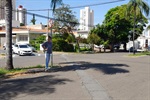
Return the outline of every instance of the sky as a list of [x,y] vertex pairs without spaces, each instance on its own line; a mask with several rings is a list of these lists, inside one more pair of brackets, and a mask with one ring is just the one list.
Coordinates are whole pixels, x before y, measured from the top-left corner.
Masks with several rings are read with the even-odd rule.
[[[41,15],[44,16],[48,16],[48,12],[47,10],[43,11],[29,11],[32,10],[49,9],[51,9],[50,6],[50,1],[52,0],[16,0],[16,8],[20,5],[21,5],[25,8],[26,8],[28,12]],[[117,6],[122,6],[120,5],[126,4],[130,1],[128,0],[123,0],[125,1],[121,0],[123,1],[120,0],[121,1],[119,2],[112,3],[106,4],[93,6],[89,6],[90,8],[90,9],[94,10],[94,25],[101,24],[105,18],[105,14],[109,11],[108,10]],[[119,0],[62,0],[64,4],[67,4],[71,6],[69,7],[73,7],[84,6],[80,8],[75,8],[71,10],[76,13],[75,14],[75,15],[78,20],[79,20],[80,14],[80,9],[84,9],[85,4],[86,5],[99,4],[112,1],[119,1]],[[39,17],[35,17],[36,19],[36,24],[41,24],[39,23],[46,24],[47,24],[47,20],[49,20],[44,18]],[[30,16],[29,14],[27,17],[27,23],[30,24],[31,24],[30,22],[32,18],[31,14]],[[50,17],[52,17],[53,19],[52,12],[53,11],[50,11]]]

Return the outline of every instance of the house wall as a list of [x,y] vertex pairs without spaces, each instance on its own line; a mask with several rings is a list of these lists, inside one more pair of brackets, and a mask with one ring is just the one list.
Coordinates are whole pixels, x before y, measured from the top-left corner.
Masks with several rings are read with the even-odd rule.
[[[126,46],[127,50],[131,49],[133,46],[133,41],[131,41],[127,43]],[[139,47],[139,41],[135,40],[134,42],[135,46],[135,50],[137,50]]]
[[[6,43],[6,39],[5,35],[0,35],[0,47],[4,47],[2,46]],[[16,36],[14,34],[12,37],[12,42],[15,43],[16,43]]]
[[0,47],[2,48],[5,42],[5,39],[7,38],[3,37],[0,36]]
[[[12,20],[12,27],[20,27],[20,22],[15,20]],[[6,24],[5,20],[0,20],[0,24],[3,26],[7,25]]]
[[77,35],[75,36],[80,36],[82,38],[87,38],[89,34],[88,31],[77,31]]
[[17,33],[16,36],[16,43],[29,43],[30,37],[29,38],[29,33],[20,33],[22,34]]

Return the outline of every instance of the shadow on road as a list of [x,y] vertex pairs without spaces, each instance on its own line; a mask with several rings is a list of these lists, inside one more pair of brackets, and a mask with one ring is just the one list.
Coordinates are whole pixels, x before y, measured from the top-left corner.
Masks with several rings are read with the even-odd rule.
[[82,61],[84,62],[80,61],[82,62],[68,62],[60,63],[60,65],[64,65],[65,66],[61,67],[60,71],[64,71],[77,70],[82,70],[91,69],[98,70],[104,73],[105,74],[109,74],[124,73],[129,73],[129,71],[125,69],[122,68],[129,67],[128,65],[124,64],[114,64],[100,63],[94,63],[86,62]]
[[66,79],[58,79],[54,77],[56,76],[52,75],[45,75],[47,76],[35,77],[31,76],[32,78],[15,79],[5,80],[0,83],[0,100],[10,100],[14,97],[15,97],[20,94],[23,94],[24,96],[31,95],[49,94],[56,92],[55,91],[55,85],[63,85],[67,83],[65,82],[72,82],[72,80]]

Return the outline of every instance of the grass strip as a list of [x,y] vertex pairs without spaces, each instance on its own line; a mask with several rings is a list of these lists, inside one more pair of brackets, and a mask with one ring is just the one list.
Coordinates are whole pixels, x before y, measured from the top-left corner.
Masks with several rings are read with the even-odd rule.
[[15,68],[11,70],[3,69],[5,68],[0,68],[0,77],[4,77],[6,75],[11,75],[15,74],[24,73],[28,71],[30,69],[40,68],[44,68],[44,66],[40,65],[36,65],[38,66],[34,66],[23,68]]
[[133,54],[129,54],[129,56],[139,56],[150,55],[150,52],[148,51],[144,51],[146,52],[142,52]]

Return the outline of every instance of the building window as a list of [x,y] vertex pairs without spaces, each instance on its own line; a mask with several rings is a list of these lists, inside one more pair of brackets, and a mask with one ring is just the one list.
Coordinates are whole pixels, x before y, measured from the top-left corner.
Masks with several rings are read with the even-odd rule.
[[28,41],[28,35],[19,35],[19,41]]

